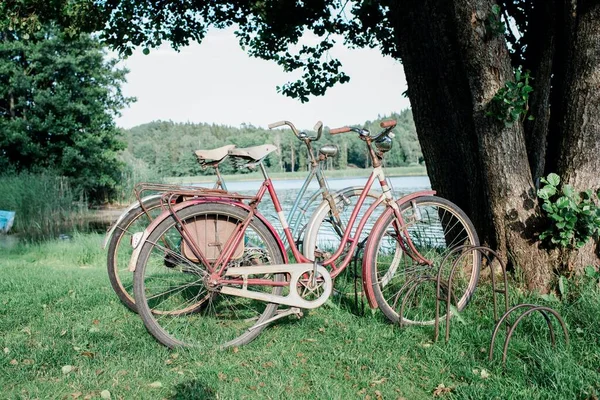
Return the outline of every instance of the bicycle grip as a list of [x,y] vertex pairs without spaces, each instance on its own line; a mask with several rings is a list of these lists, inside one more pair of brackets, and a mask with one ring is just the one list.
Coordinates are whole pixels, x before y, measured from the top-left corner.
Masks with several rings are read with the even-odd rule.
[[397,122],[394,120],[385,120],[380,123],[380,127],[383,128],[388,128],[396,126]]
[[285,125],[287,125],[286,122],[287,121],[277,121],[279,122],[275,122],[268,125],[268,128],[271,129]]
[[334,135],[351,131],[351,128],[347,126],[346,127],[336,128],[332,129],[329,131],[330,135]]

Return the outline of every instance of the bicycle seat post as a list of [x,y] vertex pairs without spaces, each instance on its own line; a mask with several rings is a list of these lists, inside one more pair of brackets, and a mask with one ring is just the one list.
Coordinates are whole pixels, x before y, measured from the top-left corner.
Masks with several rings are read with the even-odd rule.
[[262,163],[262,159],[259,163],[260,168],[262,173],[265,180],[268,180],[269,178],[268,174],[263,162]]

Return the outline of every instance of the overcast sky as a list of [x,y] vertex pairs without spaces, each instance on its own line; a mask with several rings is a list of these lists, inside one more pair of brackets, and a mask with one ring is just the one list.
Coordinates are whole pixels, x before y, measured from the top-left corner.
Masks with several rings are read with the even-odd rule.
[[193,44],[176,52],[166,45],[158,49],[152,49],[150,55],[143,55],[141,49],[121,63],[130,70],[123,92],[127,96],[135,96],[138,100],[122,112],[122,117],[117,119],[117,125],[126,128],[155,120],[171,120],[177,122],[203,122],[238,126],[243,123],[264,127],[272,122],[287,119],[302,128],[310,128],[320,119],[328,126],[333,127],[360,123],[394,111],[400,111],[409,107],[409,101],[400,94],[407,89],[402,65],[388,57],[382,57],[378,50],[363,49],[349,50],[340,45],[331,50],[331,56],[341,59],[345,71],[351,78],[350,82],[330,89],[325,96],[313,97],[305,104],[277,93],[276,86],[284,84],[295,77],[284,73],[276,63],[249,57],[239,46],[231,30],[212,30],[201,45]]

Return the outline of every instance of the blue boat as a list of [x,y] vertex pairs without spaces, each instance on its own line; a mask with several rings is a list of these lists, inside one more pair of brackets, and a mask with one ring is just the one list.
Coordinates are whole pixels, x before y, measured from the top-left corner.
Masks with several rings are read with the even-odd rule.
[[15,216],[15,212],[13,211],[4,211],[0,210],[0,233],[6,233],[10,230],[13,225]]

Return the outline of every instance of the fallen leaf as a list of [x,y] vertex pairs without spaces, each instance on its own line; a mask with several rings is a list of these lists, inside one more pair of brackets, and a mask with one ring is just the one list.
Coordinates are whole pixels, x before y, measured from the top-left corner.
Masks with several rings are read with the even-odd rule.
[[21,362],[25,365],[30,365],[34,364],[34,360],[30,359],[25,359]]
[[301,342],[315,342],[318,340],[310,338],[305,338],[307,339],[302,339]]
[[100,329],[99,328],[94,326],[95,327],[91,327],[89,330],[90,333],[96,333],[100,331]]
[[383,400],[383,397],[380,391],[378,390],[375,391],[376,400]]
[[89,358],[94,358],[95,354],[95,353],[87,351],[85,351],[81,353],[81,355]]
[[109,399],[111,398],[111,394],[110,391],[106,390],[103,390],[100,394],[101,398],[104,399]]
[[222,381],[226,380],[227,376],[227,375],[221,372],[219,372],[218,375],[218,379]]
[[8,354],[10,352],[9,348],[5,347],[3,350],[5,354]]
[[584,330],[580,328],[576,328],[576,332],[580,334],[584,332]]
[[63,374],[68,374],[73,371],[73,366],[70,365],[66,365],[61,368]]
[[322,327],[317,330],[322,333],[325,332],[325,328]]
[[101,322],[97,319],[95,319],[91,322],[95,325],[97,325]]
[[73,394],[72,392],[70,396],[74,399],[75,399],[79,398],[82,394],[82,392],[74,392]]
[[234,353],[238,353],[239,352],[239,348],[236,346],[232,348],[232,352]]
[[12,359],[10,362],[11,365],[18,365],[18,361],[16,359]]
[[149,386],[153,388],[160,388],[162,387],[162,383],[160,381],[156,381],[152,383]]
[[490,373],[487,370],[483,369],[482,369],[480,374],[482,379],[486,379],[490,377]]
[[442,383],[441,383],[434,389],[433,394],[434,397],[440,397],[447,393],[449,393],[453,390],[452,389],[451,387],[447,387]]
[[67,330],[62,330],[60,334],[60,336],[64,336],[67,332]]
[[104,371],[100,369],[97,369],[95,372],[96,376],[98,376],[104,373]]
[[264,363],[263,366],[265,368],[269,368],[273,367],[274,363],[271,361]]

